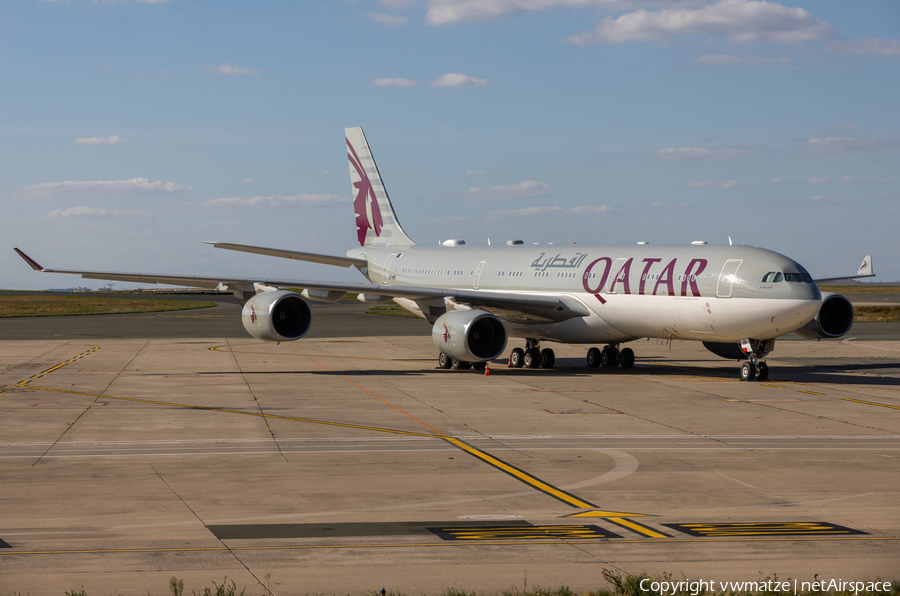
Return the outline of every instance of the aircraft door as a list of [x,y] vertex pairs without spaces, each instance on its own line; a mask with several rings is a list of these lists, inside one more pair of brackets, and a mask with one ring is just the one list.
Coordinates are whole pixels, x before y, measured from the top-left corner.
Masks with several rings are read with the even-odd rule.
[[718,278],[717,291],[717,297],[726,298],[731,297],[733,284],[736,279],[736,274],[743,260],[738,259],[728,259],[724,265]]
[[474,273],[473,282],[473,290],[479,290],[480,277],[483,269],[487,261],[481,261],[478,265]]
[[391,273],[391,267],[394,261],[397,256],[397,253],[392,253],[386,259],[382,274],[383,283],[386,285],[391,285],[391,280],[397,277]]

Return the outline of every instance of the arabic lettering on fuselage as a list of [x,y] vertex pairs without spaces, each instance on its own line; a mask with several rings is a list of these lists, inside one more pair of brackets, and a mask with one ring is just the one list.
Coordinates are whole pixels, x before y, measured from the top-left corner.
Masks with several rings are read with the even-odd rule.
[[557,256],[544,258],[546,253],[542,252],[531,264],[532,268],[539,271],[544,271],[549,268],[579,268],[586,257],[588,253],[583,253],[577,252],[573,257],[569,258],[563,257],[561,252],[556,255]]
[[[676,274],[678,258],[670,259],[658,272],[651,271],[655,265],[662,265],[663,258],[644,258],[637,291],[638,295],[659,295],[662,289],[668,297],[674,295],[701,297],[701,293],[696,280],[704,271],[708,263],[707,259],[691,259],[681,275]],[[611,257],[601,257],[591,261],[584,269],[582,277],[584,291],[596,296],[601,303],[607,302],[600,296],[609,281],[608,293],[634,294],[631,284],[631,273],[635,258],[620,258],[615,263],[619,268],[610,279],[614,262]],[[559,253],[552,257],[543,252],[530,264],[533,270],[543,272],[550,268],[565,268],[580,269],[588,254],[579,252],[568,258]],[[676,282],[680,282],[680,293],[676,294]]]

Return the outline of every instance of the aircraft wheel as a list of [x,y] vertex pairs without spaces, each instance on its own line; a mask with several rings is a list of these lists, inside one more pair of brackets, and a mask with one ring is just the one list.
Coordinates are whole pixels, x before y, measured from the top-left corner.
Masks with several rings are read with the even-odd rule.
[[615,350],[608,348],[604,348],[601,353],[601,366],[604,368],[615,368],[619,364],[616,352]]
[[633,368],[635,360],[635,356],[633,350],[629,348],[624,348],[621,352],[622,361],[620,365],[624,368]]
[[516,368],[520,368],[523,366],[524,362],[525,353],[523,349],[519,348],[514,348],[511,352],[510,359],[510,363],[511,367]]
[[601,362],[601,352],[598,348],[592,347],[587,351],[586,362],[587,367],[596,368],[600,366]]
[[456,370],[460,369],[462,364],[463,364],[460,360],[453,358],[455,359],[451,359],[451,368],[455,370]]
[[550,369],[554,368],[555,364],[555,354],[553,350],[548,347],[540,352],[541,367],[546,369]]
[[757,366],[757,380],[764,381],[768,379],[768,375],[769,371],[767,364],[764,362],[759,362]]
[[525,351],[524,360],[524,365],[526,368],[535,369],[539,367],[541,362],[540,352],[534,349],[530,349]]
[[742,364],[740,371],[740,377],[742,381],[747,381],[753,379],[755,375],[755,367],[751,362],[747,361]]
[[486,367],[487,362],[475,362],[473,363],[472,364],[472,368],[477,371],[484,371]]
[[438,364],[441,369],[450,369],[452,365],[452,359],[445,354],[440,352],[438,359]]

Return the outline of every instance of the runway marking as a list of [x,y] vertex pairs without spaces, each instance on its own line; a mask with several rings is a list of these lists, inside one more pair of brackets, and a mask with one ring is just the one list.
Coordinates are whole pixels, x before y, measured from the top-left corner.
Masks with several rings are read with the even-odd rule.
[[[536,477],[458,439],[448,436],[412,415],[347,378],[335,372],[301,352],[292,346],[288,347],[311,362],[369,394],[385,404],[418,422],[438,434],[442,439],[482,461],[534,488],[573,507],[584,509],[596,509],[597,506],[561,489],[541,480]],[[642,514],[608,512],[613,516],[637,516]]]
[[669,538],[670,536],[643,524],[620,517],[608,517],[606,521],[629,530],[632,532],[652,538]]
[[[337,550],[386,548],[390,549],[431,547],[460,548],[468,546],[482,546],[549,545],[562,546],[570,544],[567,539],[555,540],[511,541],[445,541],[433,543],[368,544],[317,545],[236,546],[230,547],[206,547],[106,549],[24,551],[0,551],[0,558],[24,555],[118,554],[131,553],[213,552],[283,550],[321,550],[326,549]],[[703,544],[745,542],[831,542],[854,541],[900,541],[900,537],[894,536],[883,537],[871,536],[805,536],[799,535],[794,537],[712,538],[702,541]],[[605,539],[583,540],[578,544],[651,544],[656,545],[661,542],[670,543],[698,543],[696,539],[669,538],[661,541],[653,541],[634,539],[610,541]]]
[[100,346],[95,346],[90,349],[77,356],[63,362],[55,365],[37,374],[30,377],[26,380],[20,382],[15,386],[22,386],[26,385],[32,381],[40,378],[78,360],[91,353],[100,349]]
[[[96,346],[76,357],[50,368],[16,385],[20,388],[90,396],[100,398],[198,410],[294,421],[412,436],[439,438],[499,470],[543,493],[576,508],[598,510],[597,506],[538,478],[458,439],[450,437],[349,379],[333,371],[297,350],[292,346],[288,346],[293,350],[313,363],[365,392],[431,430],[436,434],[421,433],[301,418],[222,408],[217,408],[144,399],[104,395],[42,387],[33,387],[26,384],[100,349]],[[618,512],[602,512],[615,518],[641,516],[646,514]]]
[[900,406],[885,404],[880,403],[854,399],[850,398],[841,398],[842,400],[872,405],[878,406],[895,409],[900,409]]
[[679,524],[662,524],[668,527],[695,537],[757,536],[786,535],[864,535],[868,533],[846,527],[822,522],[750,522],[746,523],[701,523]]
[[799,390],[799,392],[807,394],[816,395],[825,395],[825,394],[818,392],[803,390]]
[[564,540],[578,540],[604,538],[621,538],[621,536],[592,525],[547,525],[543,526],[498,526],[474,528],[444,527],[427,527],[426,529],[446,541],[492,541],[542,539],[553,538]]

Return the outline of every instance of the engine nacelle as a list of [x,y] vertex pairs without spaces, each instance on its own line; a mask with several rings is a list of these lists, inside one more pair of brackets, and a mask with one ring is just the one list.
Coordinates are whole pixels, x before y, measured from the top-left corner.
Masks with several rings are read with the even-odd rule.
[[436,320],[433,327],[432,338],[435,345],[441,352],[452,358],[465,362],[478,362],[489,361],[500,356],[505,349],[508,337],[505,327],[495,315],[481,310],[461,310],[445,313]]
[[302,338],[310,330],[312,318],[310,306],[300,295],[293,292],[283,291],[272,291],[258,294],[249,299],[243,306],[242,315],[242,323],[247,332],[254,337],[261,340],[278,342],[283,341],[293,341]]
[[835,338],[843,336],[851,330],[854,320],[854,310],[850,301],[845,297],[839,294],[824,292],[822,296],[822,304],[815,318],[802,328],[794,331],[797,335],[807,338]]
[[749,358],[742,350],[740,344],[736,343],[714,342],[703,342],[703,345],[706,349],[720,357],[735,360],[745,360]]

